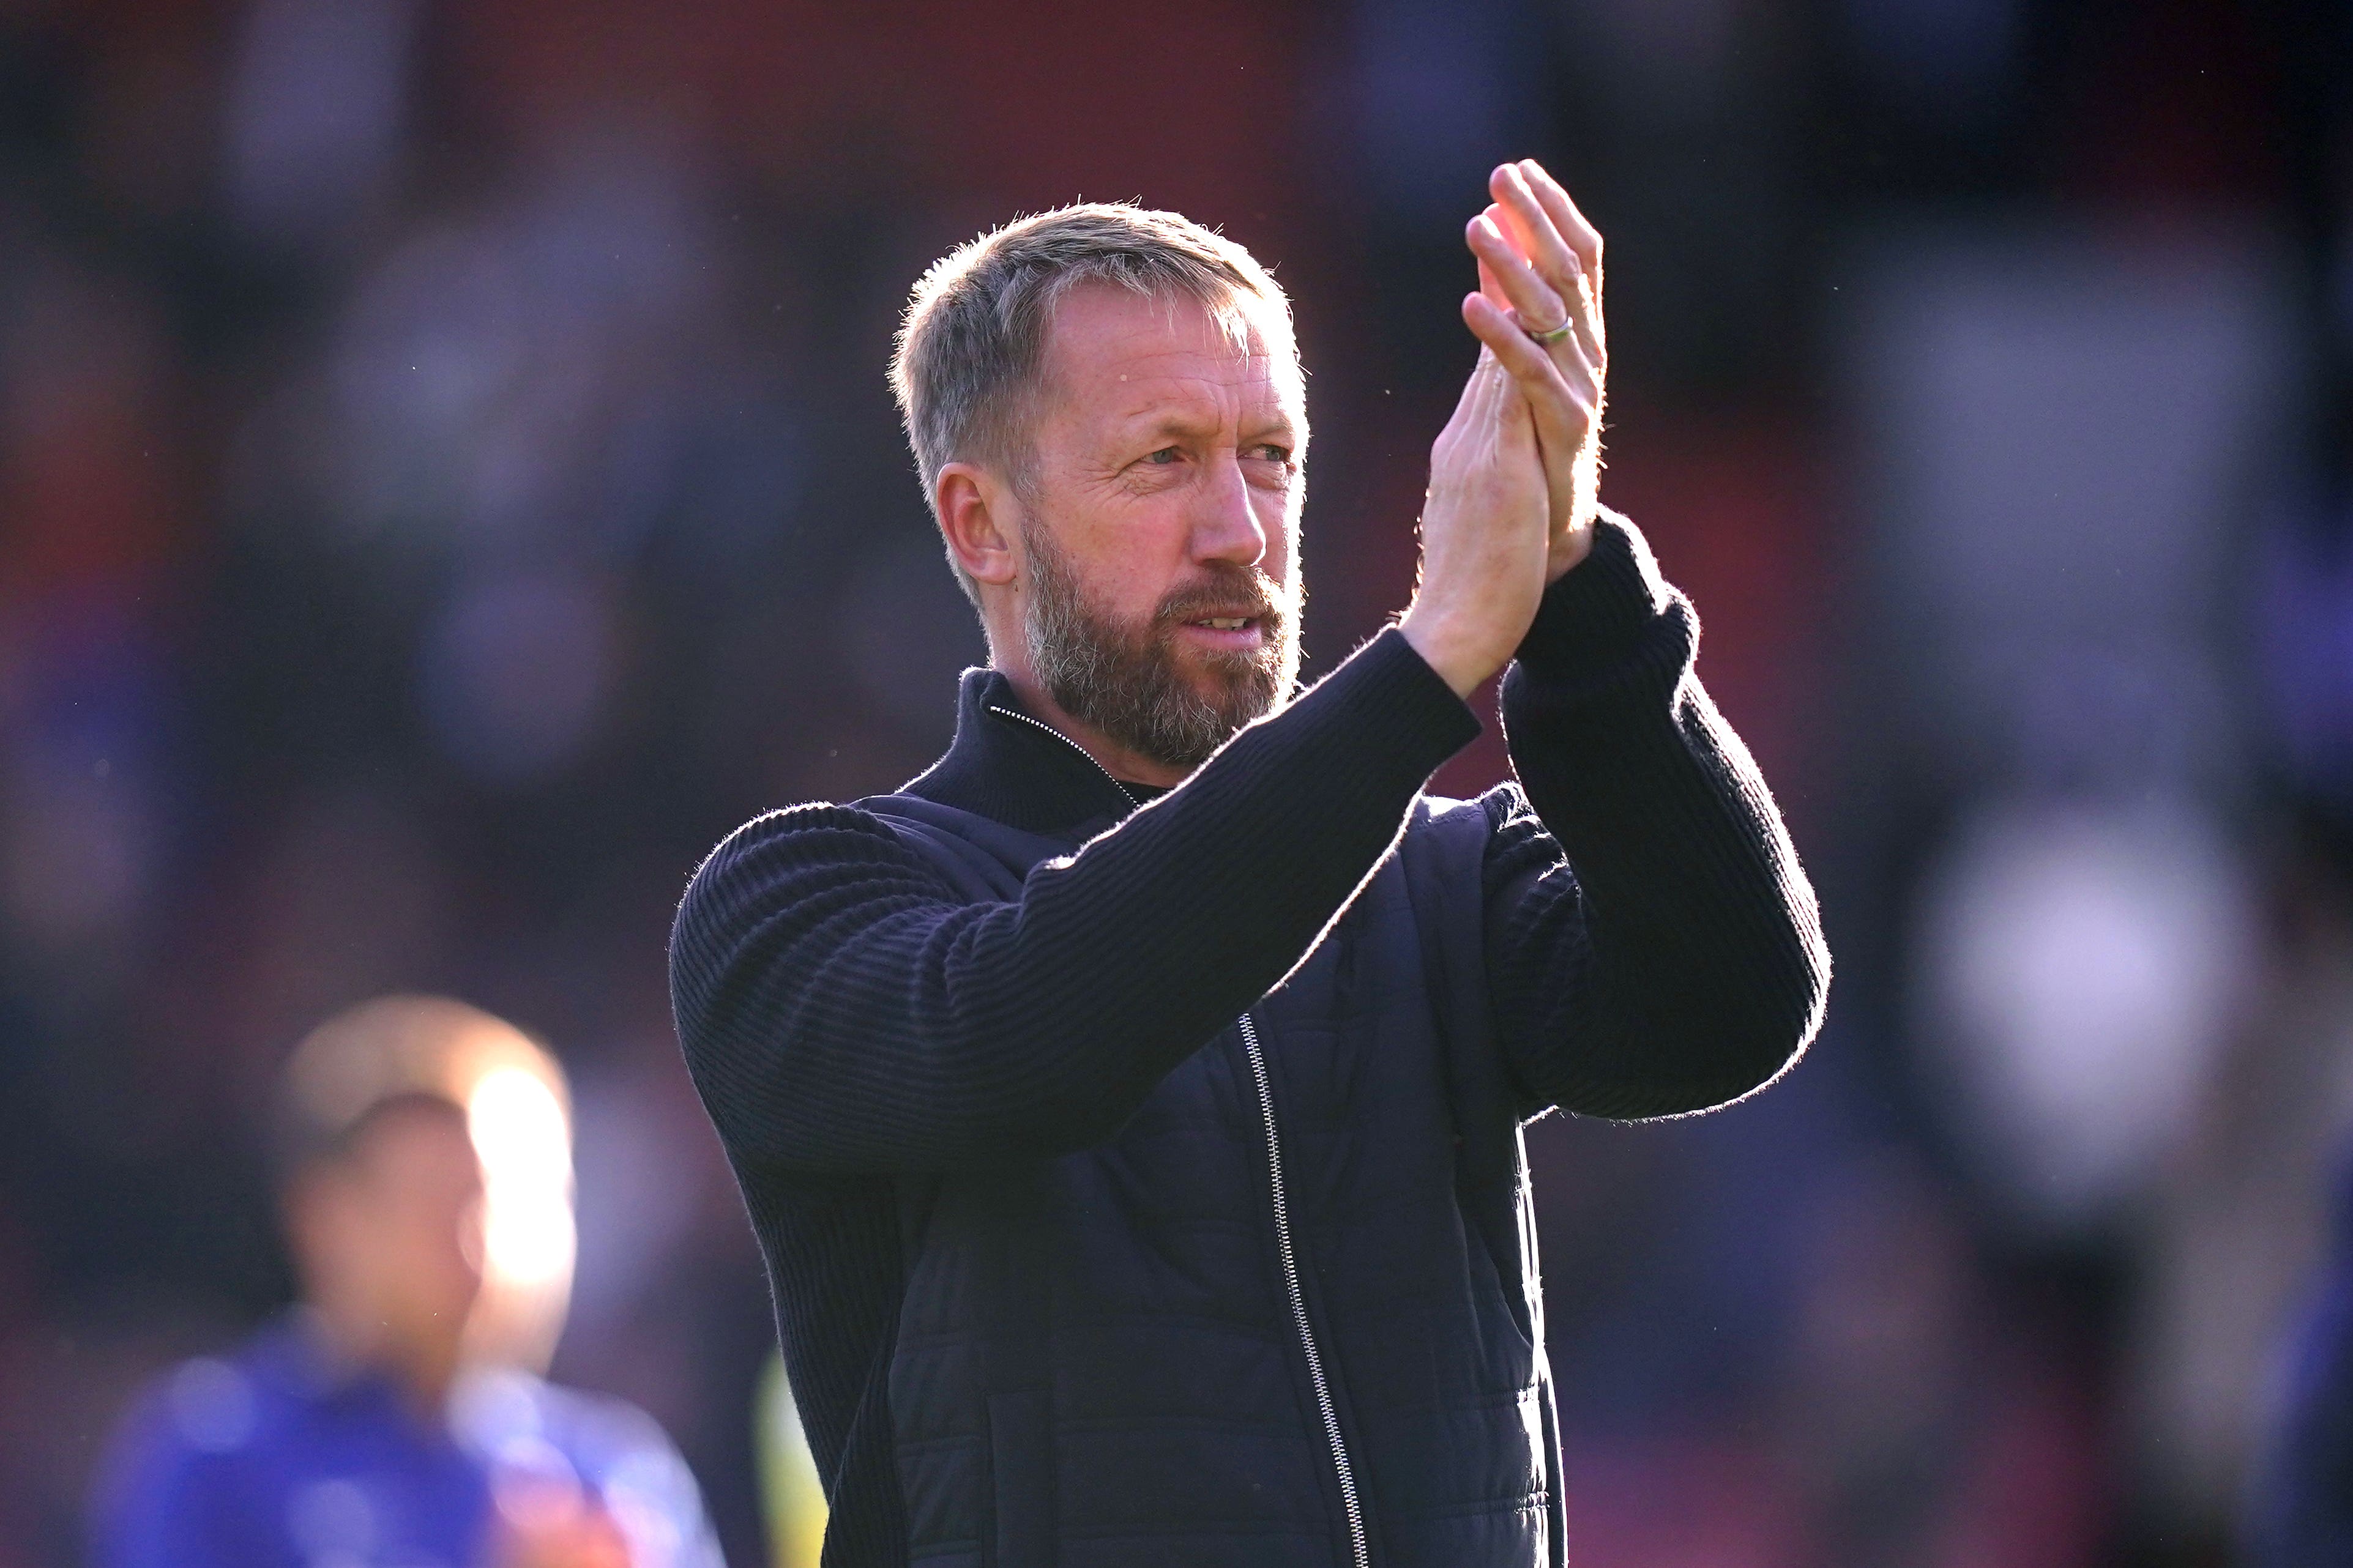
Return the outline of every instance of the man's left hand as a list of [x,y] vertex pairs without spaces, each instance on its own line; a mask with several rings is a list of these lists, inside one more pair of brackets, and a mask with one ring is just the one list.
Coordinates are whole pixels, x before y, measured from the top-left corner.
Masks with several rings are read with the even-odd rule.
[[[1602,238],[1555,179],[1533,159],[1502,165],[1491,174],[1487,225],[1473,224],[1469,243],[1478,260],[1482,291],[1540,341],[1563,325],[1570,330],[1543,343],[1567,394],[1565,399],[1537,401],[1537,434],[1550,493],[1550,532],[1546,581],[1556,580],[1585,558],[1590,547],[1596,507],[1607,357],[1601,300]],[[1563,411],[1548,417],[1547,404]]]

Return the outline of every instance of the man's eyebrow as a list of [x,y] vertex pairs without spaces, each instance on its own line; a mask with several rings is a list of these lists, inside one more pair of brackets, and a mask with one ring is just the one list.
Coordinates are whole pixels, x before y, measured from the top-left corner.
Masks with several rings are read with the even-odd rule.
[[[1188,435],[1220,426],[1223,423],[1222,414],[1166,408],[1157,410],[1139,410],[1124,420],[1131,434],[1158,434]],[[1241,430],[1256,434],[1279,434],[1296,437],[1300,423],[1288,412],[1277,411],[1262,418],[1245,416],[1238,424]]]
[[1207,430],[1214,430],[1221,422],[1221,416],[1213,408],[1155,404],[1136,409],[1122,416],[1121,425],[1129,437],[1166,435],[1189,436]]
[[[1209,399],[1165,400],[1156,398],[1116,414],[1114,426],[1121,442],[1166,437],[1187,437],[1216,431],[1225,424],[1225,411]],[[1247,407],[1241,411],[1238,427],[1247,437],[1262,438],[1278,435],[1296,444],[1301,438],[1302,422],[1291,409],[1279,406],[1268,409],[1262,416]]]

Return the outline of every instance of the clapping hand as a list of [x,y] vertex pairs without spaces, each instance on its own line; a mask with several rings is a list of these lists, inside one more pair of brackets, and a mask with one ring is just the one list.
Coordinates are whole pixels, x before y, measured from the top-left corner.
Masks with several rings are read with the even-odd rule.
[[1600,313],[1600,239],[1556,182],[1532,161],[1498,167],[1490,182],[1496,202],[1471,223],[1467,242],[1478,260],[1482,289],[1463,299],[1462,318],[1483,347],[1456,409],[1433,447],[1430,484],[1421,519],[1421,571],[1413,604],[1399,629],[1455,691],[1466,696],[1510,659],[1535,614],[1545,586],[1583,560],[1591,544],[1605,353]]
[[1538,378],[1529,395],[1550,494],[1547,582],[1581,562],[1589,548],[1597,500],[1600,428],[1607,364],[1602,300],[1602,240],[1560,184],[1533,159],[1493,170],[1489,184],[1495,200],[1471,226],[1469,243],[1478,261],[1482,297],[1506,312],[1544,351],[1555,375]]

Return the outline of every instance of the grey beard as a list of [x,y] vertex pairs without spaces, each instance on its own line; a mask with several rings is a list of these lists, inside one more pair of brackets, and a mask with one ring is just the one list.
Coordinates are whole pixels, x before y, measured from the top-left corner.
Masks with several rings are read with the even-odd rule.
[[1296,680],[1300,656],[1292,606],[1272,583],[1245,568],[1227,567],[1236,577],[1227,596],[1262,599],[1269,605],[1265,641],[1255,653],[1213,654],[1208,666],[1219,681],[1216,696],[1205,696],[1186,679],[1176,662],[1176,628],[1186,617],[1186,599],[1203,602],[1199,590],[1170,596],[1145,628],[1123,627],[1088,604],[1067,558],[1041,527],[1023,530],[1032,584],[1025,615],[1025,636],[1033,671],[1059,708],[1133,752],[1173,768],[1196,768],[1240,728],[1287,699]]

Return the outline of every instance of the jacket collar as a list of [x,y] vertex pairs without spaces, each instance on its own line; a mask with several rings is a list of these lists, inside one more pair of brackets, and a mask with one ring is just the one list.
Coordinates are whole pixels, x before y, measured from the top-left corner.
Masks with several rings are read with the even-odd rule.
[[1023,710],[1008,680],[997,669],[971,668],[961,677],[956,732],[947,753],[899,792],[988,817],[1020,831],[1084,837],[1115,824],[1135,807],[1137,799],[1076,743]]

